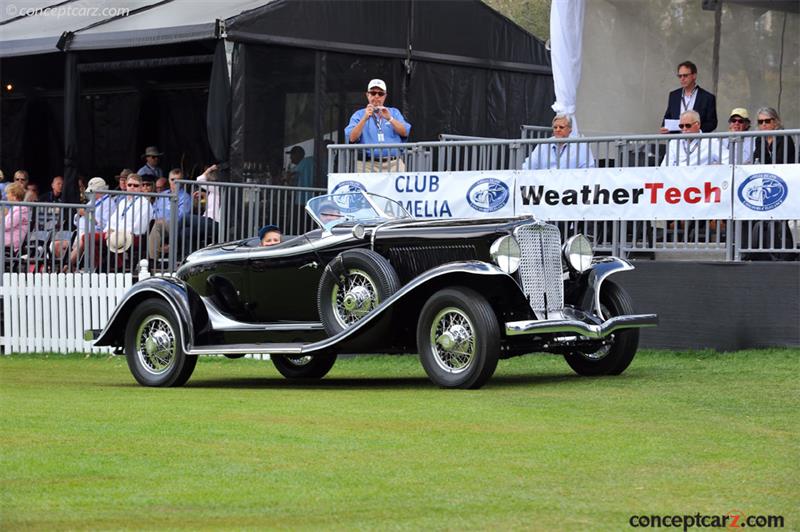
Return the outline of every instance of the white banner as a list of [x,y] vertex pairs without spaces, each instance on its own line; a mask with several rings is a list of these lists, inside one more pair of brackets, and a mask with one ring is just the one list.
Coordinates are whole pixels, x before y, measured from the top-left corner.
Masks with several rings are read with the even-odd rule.
[[330,174],[328,184],[331,193],[359,188],[397,200],[413,215],[420,218],[456,218],[534,216],[546,220],[670,220],[717,219],[800,219],[800,164],[735,166],[720,165],[677,167],[608,168],[547,170],[526,170],[406,173]]
[[733,207],[734,219],[759,219],[763,220],[772,219],[800,219],[800,164],[788,164],[784,165],[744,165],[735,167],[735,194]]
[[514,217],[513,197],[512,193],[516,171],[468,171],[463,172],[397,173],[366,173],[330,174],[328,180],[329,193],[344,192],[358,188],[399,201],[413,216],[421,218]]
[[519,171],[515,191],[516,215],[532,214],[541,219],[550,220],[624,220],[727,219],[731,217],[731,189],[732,167],[728,165],[712,166],[571,169]]

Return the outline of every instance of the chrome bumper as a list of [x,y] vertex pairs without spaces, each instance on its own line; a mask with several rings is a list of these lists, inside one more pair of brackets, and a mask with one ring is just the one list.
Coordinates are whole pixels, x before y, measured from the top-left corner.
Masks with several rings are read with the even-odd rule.
[[654,327],[658,325],[658,318],[656,314],[642,314],[638,315],[627,315],[614,317],[600,324],[590,324],[579,320],[571,319],[543,320],[526,320],[505,323],[505,335],[512,336],[530,334],[563,333],[573,333],[589,338],[603,338],[620,329]]

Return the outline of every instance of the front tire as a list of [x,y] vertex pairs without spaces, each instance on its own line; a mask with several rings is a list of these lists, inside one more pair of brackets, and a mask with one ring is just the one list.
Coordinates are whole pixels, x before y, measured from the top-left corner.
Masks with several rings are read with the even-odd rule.
[[[639,329],[625,329],[612,334],[610,338],[610,344],[590,353],[584,352],[576,352],[565,355],[565,359],[569,366],[578,374],[584,376],[619,375],[627,368],[633,359],[638,348],[639,334]],[[624,289],[612,282],[607,281],[602,284],[600,302],[605,319],[634,313],[631,298]]]
[[482,295],[466,287],[444,289],[431,296],[422,308],[417,328],[417,344],[422,365],[432,382],[440,387],[478,389],[492,377],[498,363],[500,336],[499,324],[492,308]]
[[288,379],[297,380],[311,380],[323,378],[330,370],[333,366],[337,358],[335,354],[329,355],[308,355],[300,356],[274,355],[270,357],[275,367],[282,375]]
[[136,381],[145,386],[158,387],[172,387],[181,386],[188,381],[197,363],[197,356],[186,355],[182,348],[179,322],[170,305],[162,299],[148,299],[137,306],[131,314],[125,333],[125,350],[128,366]]

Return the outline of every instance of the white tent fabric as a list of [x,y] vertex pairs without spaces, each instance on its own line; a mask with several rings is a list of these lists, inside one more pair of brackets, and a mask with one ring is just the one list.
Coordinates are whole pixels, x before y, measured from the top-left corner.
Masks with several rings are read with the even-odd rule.
[[552,107],[556,114],[565,114],[570,116],[573,123],[571,136],[578,136],[578,125],[575,118],[576,110],[577,92],[581,76],[582,54],[582,41],[585,7],[585,0],[553,0],[551,6],[550,33],[552,65],[556,100]]
[[0,23],[0,57],[7,57],[58,52],[56,45],[64,32],[74,32],[73,38],[69,44],[69,50],[81,50],[144,46],[216,38],[216,21],[230,19],[244,12],[269,4],[271,0],[232,0],[225,2],[213,0],[62,0],[17,0],[14,5],[17,14],[6,11],[6,16]]

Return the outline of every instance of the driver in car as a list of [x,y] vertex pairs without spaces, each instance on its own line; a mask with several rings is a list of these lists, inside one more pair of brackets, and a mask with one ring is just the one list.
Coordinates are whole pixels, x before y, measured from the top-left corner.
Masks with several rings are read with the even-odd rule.
[[330,229],[336,222],[340,221],[343,217],[339,208],[335,203],[330,201],[322,204],[319,209],[319,217],[325,229]]

